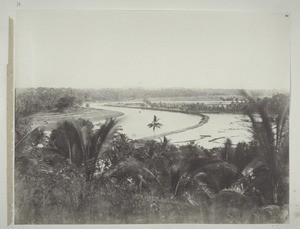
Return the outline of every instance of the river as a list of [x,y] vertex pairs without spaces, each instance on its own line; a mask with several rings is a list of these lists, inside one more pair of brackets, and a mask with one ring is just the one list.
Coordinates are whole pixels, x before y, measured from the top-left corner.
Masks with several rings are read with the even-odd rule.
[[[243,141],[247,142],[251,140],[252,136],[251,132],[249,131],[250,125],[248,117],[241,114],[203,114],[209,116],[208,122],[202,125],[198,125],[202,118],[201,116],[195,115],[172,112],[165,111],[149,110],[132,108],[105,106],[100,103],[90,103],[90,107],[107,110],[119,111],[125,114],[120,119],[120,124],[123,132],[133,139],[150,138],[154,136],[154,131],[146,126],[153,120],[153,116],[155,115],[160,119],[159,122],[163,124],[162,128],[154,130],[157,137],[161,137],[165,135],[175,144],[186,144],[191,141],[193,141],[197,144],[206,148],[210,148],[222,146],[228,137],[230,138],[233,144]],[[94,122],[95,125],[99,125],[99,123],[103,123],[103,121]]]

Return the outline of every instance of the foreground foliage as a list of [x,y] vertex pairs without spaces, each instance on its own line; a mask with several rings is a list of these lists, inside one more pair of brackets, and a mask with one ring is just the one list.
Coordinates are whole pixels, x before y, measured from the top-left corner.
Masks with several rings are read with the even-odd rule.
[[16,143],[15,168],[15,220],[16,224],[51,223],[283,223],[288,221],[288,161],[288,108],[284,107],[278,113],[268,114],[263,107],[252,100],[251,108],[248,107],[247,113],[252,123],[253,141],[249,143],[243,143],[233,146],[230,140],[225,141],[224,147],[209,150],[192,144],[180,146],[172,145],[166,137],[158,141],[151,140],[147,141],[129,139],[126,135],[118,133],[118,121],[110,118],[99,129],[95,129],[92,123],[84,119],[63,121],[47,136],[41,126],[29,132]]

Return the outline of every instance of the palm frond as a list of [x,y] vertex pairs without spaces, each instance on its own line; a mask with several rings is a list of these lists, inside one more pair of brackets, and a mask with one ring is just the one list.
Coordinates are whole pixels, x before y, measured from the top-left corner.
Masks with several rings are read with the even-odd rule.
[[37,127],[28,133],[21,139],[16,143],[15,147],[16,153],[21,152],[22,148],[24,148],[26,146],[32,146],[36,144],[44,135],[44,128],[42,125],[41,127]]
[[102,151],[100,150],[102,149],[104,144],[108,139],[112,138],[115,133],[119,130],[118,124],[118,120],[111,118],[107,119],[105,123],[91,136],[90,143],[88,150],[89,153],[85,163],[87,175],[87,179],[92,179],[94,173],[96,169],[96,166],[97,160],[101,155]]
[[284,131],[288,119],[289,111],[289,104],[286,104],[282,113],[277,116],[276,121],[276,144],[277,150],[280,147]]
[[147,126],[150,128],[151,128],[155,125],[153,123],[149,123]]
[[137,180],[143,180],[144,184],[148,185],[150,189],[151,188],[149,185],[154,182],[161,190],[161,185],[160,183],[155,176],[146,166],[146,165],[136,159],[132,157],[128,157],[128,158],[122,161],[121,161],[116,165],[105,171],[102,175],[102,179],[110,179],[113,177],[123,180],[127,179],[128,177],[132,177],[136,179]]
[[53,142],[54,146],[59,150],[60,154],[67,158],[69,158],[72,162],[76,164],[80,164],[84,162],[84,160],[86,153],[86,145],[88,141],[88,137],[86,132],[85,129],[80,126],[77,125],[75,121],[69,120],[65,120],[67,121],[60,122],[57,124],[57,128],[56,129],[52,131],[50,138]]
[[156,123],[156,127],[160,128],[164,125],[163,124],[159,123]]
[[111,118],[109,119],[107,119],[105,123],[100,127],[99,131],[95,133],[95,137],[99,140],[96,143],[94,154],[95,157],[98,158],[104,142],[110,138],[119,130],[118,121],[118,120]]
[[256,169],[260,167],[266,166],[266,164],[264,160],[262,159],[264,158],[256,158],[254,159],[243,169],[242,174],[245,176],[249,175],[252,172]]
[[[208,185],[216,191],[218,191],[223,188],[227,187],[240,176],[238,170],[232,165],[217,158],[197,158],[192,160],[188,160],[181,165],[179,169],[180,176],[177,175],[177,181],[175,181],[176,184],[175,195],[178,188],[179,183],[183,183],[187,184],[187,183],[200,175],[200,177],[204,177],[209,178],[204,180]],[[182,182],[182,180],[186,180],[186,182]],[[174,184],[174,180],[173,183]]]
[[162,140],[161,138],[161,145],[163,149],[166,149],[167,147],[170,143],[170,139],[168,139],[165,135]]

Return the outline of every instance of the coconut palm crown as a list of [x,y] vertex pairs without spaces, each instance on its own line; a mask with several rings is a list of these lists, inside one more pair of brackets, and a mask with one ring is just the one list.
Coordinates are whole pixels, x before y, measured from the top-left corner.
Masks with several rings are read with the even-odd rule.
[[147,125],[148,127],[153,129],[154,135],[154,139],[155,137],[155,129],[158,128],[160,128],[164,125],[158,122],[159,120],[155,114],[153,120],[153,121]]

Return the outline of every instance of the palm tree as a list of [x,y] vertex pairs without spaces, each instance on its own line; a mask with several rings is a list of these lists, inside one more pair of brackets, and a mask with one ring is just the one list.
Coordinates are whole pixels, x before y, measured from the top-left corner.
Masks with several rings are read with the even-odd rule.
[[162,186],[158,180],[155,176],[147,167],[144,163],[131,156],[130,156],[126,158],[125,158],[117,163],[117,164],[111,166],[111,168],[105,171],[101,174],[101,181],[103,182],[110,181],[112,176],[116,179],[121,182],[125,180],[129,177],[133,178],[136,184],[138,184],[139,190],[141,191],[142,186],[144,186],[152,190],[157,189],[157,191],[162,192]]
[[[30,149],[37,145],[41,139],[45,136],[44,133],[44,127],[42,126],[38,127],[37,127],[34,129],[25,134],[17,143],[16,141],[15,148],[16,154],[26,154],[30,152]],[[24,134],[23,132],[22,134]],[[17,136],[17,133],[16,134]]]
[[52,131],[50,138],[52,141],[54,146],[58,151],[60,155],[64,157],[69,159],[71,163],[73,163],[79,166],[84,165],[86,173],[87,180],[92,180],[95,171],[98,158],[100,157],[102,153],[101,149],[106,141],[111,138],[118,129],[116,120],[111,118],[107,120],[100,128],[94,132],[90,132],[86,126],[84,127],[78,124],[78,122],[68,120],[58,123],[57,128]]
[[225,142],[223,150],[221,151],[222,155],[222,159],[228,163],[231,163],[232,165],[234,156],[234,151],[232,147],[232,142],[228,137],[226,141],[227,142]]
[[170,143],[170,139],[168,139],[165,135],[161,141],[161,146],[163,150],[166,150]]
[[232,165],[220,159],[216,158],[196,158],[184,160],[180,162],[179,166],[174,166],[174,169],[172,173],[171,182],[172,190],[175,197],[178,193],[178,189],[187,189],[190,183],[199,179],[203,182],[216,193],[222,190],[222,189],[230,187],[232,183],[236,181],[241,175],[236,168]]
[[158,122],[159,120],[155,114],[153,120],[153,121],[147,125],[148,127],[153,129],[154,135],[154,139],[155,137],[155,129],[157,128],[161,128],[162,126],[162,124]]
[[[252,165],[253,171],[265,168],[262,173],[254,179],[254,180],[247,188],[248,190],[253,187],[265,186],[267,183],[271,188],[271,196],[272,194],[271,202],[274,204],[278,204],[279,185],[286,181],[286,171],[288,167],[286,158],[288,157],[288,149],[286,141],[288,138],[288,124],[289,104],[287,103],[284,108],[279,111],[275,120],[275,132],[273,129],[273,124],[270,117],[265,108],[262,104],[257,102],[244,91],[241,92],[249,101],[253,106],[245,111],[251,121],[254,139],[258,142],[258,158],[254,159],[258,161]],[[249,170],[249,166],[245,167]]]

